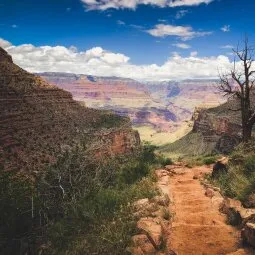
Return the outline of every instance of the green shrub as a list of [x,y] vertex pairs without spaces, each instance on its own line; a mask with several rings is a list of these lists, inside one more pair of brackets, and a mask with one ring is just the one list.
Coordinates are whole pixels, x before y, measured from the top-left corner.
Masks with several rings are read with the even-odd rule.
[[208,165],[214,164],[217,160],[217,156],[208,156],[202,159],[203,164]]
[[[116,254],[124,254],[131,237],[135,232],[135,220],[130,206],[135,200],[143,198],[153,198],[158,192],[153,182],[155,177],[150,170],[158,164],[170,164],[169,160],[156,156],[154,152],[156,147],[146,143],[142,150],[133,155],[111,159],[100,162],[87,152],[85,143],[60,155],[53,164],[45,164],[45,168],[40,171],[32,182],[24,176],[2,172],[0,172],[0,211],[1,215],[0,236],[7,239],[14,238],[25,240],[27,248],[34,250],[34,243],[44,243],[47,247],[47,254],[57,255]],[[20,247],[4,251],[0,245],[0,254],[15,254],[22,253]],[[109,115],[109,120],[106,124],[111,125],[115,120]],[[23,235],[28,235],[29,239],[24,238]],[[33,209],[34,218],[31,217]],[[11,243],[6,245],[11,248]],[[0,243],[4,242],[1,238]]]
[[244,173],[248,176],[252,176],[250,175],[254,174],[255,170],[255,155],[251,155],[246,158],[245,157],[244,169]]
[[131,184],[141,179],[149,173],[149,166],[146,162],[142,161],[138,162],[137,160],[131,160],[131,161],[127,163],[124,167],[122,167],[119,178],[120,178],[120,183],[125,184]]
[[37,202],[34,193],[33,186],[31,180],[20,174],[17,174],[13,172],[5,172],[0,170],[0,239],[0,254],[17,254],[21,250],[23,244],[28,244],[35,241],[34,238],[33,223],[34,225],[37,216],[32,205],[36,206]]

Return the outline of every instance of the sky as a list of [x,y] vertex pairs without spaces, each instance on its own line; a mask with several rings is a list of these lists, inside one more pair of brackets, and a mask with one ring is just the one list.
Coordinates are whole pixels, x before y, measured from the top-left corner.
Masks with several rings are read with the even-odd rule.
[[48,71],[69,72],[103,76],[116,76],[132,78],[140,80],[178,80],[190,78],[216,78],[220,70],[226,70],[231,67],[233,59],[232,48],[242,41],[246,33],[251,43],[255,41],[255,34],[254,30],[255,22],[254,17],[255,1],[251,0],[42,0],[0,0],[0,45],[13,56],[14,62],[30,72],[41,72]]

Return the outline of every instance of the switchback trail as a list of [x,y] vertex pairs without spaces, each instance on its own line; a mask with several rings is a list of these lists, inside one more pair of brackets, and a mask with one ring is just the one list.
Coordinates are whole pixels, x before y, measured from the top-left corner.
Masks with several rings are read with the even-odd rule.
[[222,199],[219,195],[212,198],[205,196],[205,189],[201,184],[198,178],[199,175],[210,172],[210,168],[204,166],[190,169],[182,166],[173,166],[171,170],[173,174],[170,178],[170,194],[171,200],[170,211],[172,215],[172,222],[170,228],[167,247],[178,255],[217,255],[236,254],[240,255],[251,254],[243,250],[236,251],[240,248],[240,232],[235,228],[226,224],[226,216],[220,213],[219,209],[219,205]]

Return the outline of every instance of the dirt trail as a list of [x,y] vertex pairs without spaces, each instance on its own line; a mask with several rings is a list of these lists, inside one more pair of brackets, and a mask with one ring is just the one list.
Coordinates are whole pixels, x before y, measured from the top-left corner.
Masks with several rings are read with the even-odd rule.
[[170,194],[172,202],[170,210],[173,215],[173,218],[168,246],[179,255],[225,255],[237,251],[240,241],[240,234],[238,230],[233,227],[226,224],[226,217],[219,212],[219,203],[206,196],[205,195],[205,190],[198,179],[193,179],[194,175],[209,172],[211,169],[204,167],[199,167],[191,169],[185,168],[173,169],[177,173],[170,178]]

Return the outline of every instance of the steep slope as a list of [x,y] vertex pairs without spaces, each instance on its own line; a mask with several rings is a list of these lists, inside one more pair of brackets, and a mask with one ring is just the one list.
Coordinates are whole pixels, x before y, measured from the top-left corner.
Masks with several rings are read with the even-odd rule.
[[[208,108],[203,108],[197,107],[193,115],[192,119],[194,123],[192,132],[187,135],[174,143],[166,145],[161,148],[162,152],[169,153],[174,153],[188,155],[197,155],[206,153],[207,154],[212,152],[227,153],[231,152],[237,144],[238,145],[241,141],[242,136],[241,117],[241,112],[236,110],[239,108],[239,103],[237,99],[232,99],[227,102],[217,107],[206,109]],[[254,104],[255,94],[252,97],[252,101]]]
[[[153,82],[140,82],[130,79],[114,77],[100,77],[88,75],[65,73],[39,73],[38,75],[48,82],[56,85],[61,88],[71,92],[75,99],[82,102],[89,107],[99,109],[110,110],[121,116],[129,116],[132,121],[133,125],[139,132],[143,140],[147,140],[157,144],[163,144],[167,142],[167,137],[172,136],[179,137],[179,130],[190,129],[187,125],[186,121],[191,119],[195,106],[207,104],[211,106],[215,106],[222,102],[222,98],[215,92],[215,80],[198,80]],[[171,137],[168,141],[172,141]]]
[[84,102],[87,106],[98,109],[111,110],[121,116],[129,116],[131,119],[134,125],[143,125],[150,126],[156,129],[163,130],[169,130],[171,123],[176,122],[177,117],[172,111],[172,109],[167,109],[166,105],[154,100],[151,96],[150,93],[145,85],[135,80],[115,77],[100,77],[88,75],[60,73],[39,73],[38,75],[47,81],[55,85],[72,93],[75,99],[79,101]]
[[50,85],[39,77],[37,77],[23,70],[13,63],[11,58],[4,50],[0,48],[0,157],[0,166],[5,170],[13,170],[30,172],[39,170],[44,166],[54,162],[59,154],[71,149],[81,144],[85,145],[92,155],[97,156],[105,155],[112,156],[117,154],[130,153],[139,147],[140,141],[138,133],[131,129],[131,124],[127,118],[120,117],[108,112],[86,108],[82,106],[77,102],[72,99],[71,93],[65,91],[53,85]]

